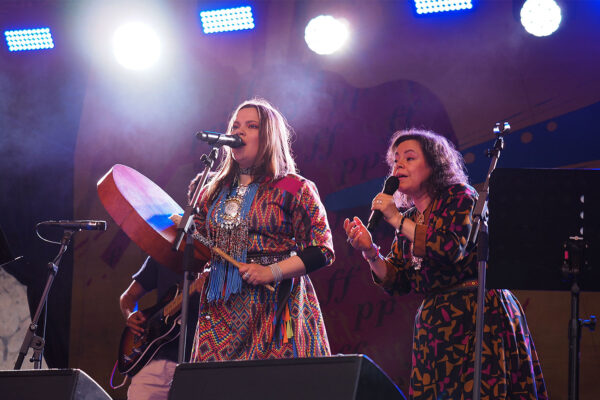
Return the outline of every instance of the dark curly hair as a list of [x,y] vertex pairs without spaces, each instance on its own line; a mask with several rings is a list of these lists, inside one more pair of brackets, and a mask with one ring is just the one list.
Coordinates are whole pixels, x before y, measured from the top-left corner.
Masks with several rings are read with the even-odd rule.
[[[465,184],[469,183],[463,158],[454,145],[444,137],[432,131],[413,129],[397,131],[392,136],[386,157],[388,165],[393,169],[394,163],[394,153],[399,144],[408,140],[416,140],[420,145],[425,157],[426,162],[432,168],[432,174],[425,183],[425,187],[429,195],[433,200],[443,189],[453,184],[461,183]],[[397,192],[395,198],[399,207],[409,207],[413,205],[410,199],[403,193]]]

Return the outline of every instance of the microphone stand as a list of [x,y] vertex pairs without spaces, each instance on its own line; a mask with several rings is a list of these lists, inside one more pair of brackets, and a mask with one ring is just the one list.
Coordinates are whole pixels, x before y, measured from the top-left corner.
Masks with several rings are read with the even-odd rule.
[[569,340],[569,362],[568,385],[568,400],[579,400],[579,381],[580,347],[581,333],[584,327],[594,331],[597,323],[596,317],[592,314],[588,320],[580,319],[579,308],[579,304],[580,288],[579,284],[582,272],[587,265],[585,254],[590,247],[583,237],[575,236],[570,238],[563,245],[564,260],[561,269],[563,277],[571,283],[571,318],[569,322],[568,338]]
[[474,221],[469,240],[468,247],[477,244],[478,281],[476,323],[474,375],[473,396],[473,400],[479,400],[481,395],[481,363],[484,321],[486,274],[487,263],[489,254],[489,240],[487,223],[488,217],[488,208],[487,208],[489,189],[489,180],[491,175],[495,168],[501,152],[504,146],[504,141],[503,136],[509,133],[510,129],[508,122],[504,122],[502,127],[497,122],[492,132],[497,136],[492,150],[487,150],[486,155],[491,158],[490,166],[484,183],[482,188],[479,192],[479,196],[473,212]]
[[[33,355],[30,361],[34,363],[34,369],[41,369],[41,364],[45,342],[44,338],[35,334],[38,327],[38,323],[41,312],[45,305],[47,306],[47,298],[54,279],[58,271],[58,266],[63,256],[66,251],[71,238],[76,231],[71,229],[66,229],[61,240],[61,246],[58,254],[52,262],[48,263],[48,278],[41,298],[31,323],[21,346],[17,360],[14,366],[14,370],[19,370],[30,347],[33,349]],[[46,325],[46,319],[44,322],[44,330]]]
[[178,363],[180,364],[186,361],[185,355],[189,294],[190,283],[193,278],[192,265],[194,246],[194,240],[192,236],[196,226],[192,223],[196,205],[199,199],[202,187],[205,185],[208,175],[214,164],[218,156],[219,151],[218,147],[213,147],[207,157],[205,153],[201,157],[201,161],[205,164],[205,168],[201,177],[197,185],[193,196],[190,202],[186,207],[182,218],[177,228],[178,232],[171,250],[178,251],[184,235],[187,234],[183,258],[183,266],[184,276],[182,294],[182,304],[180,320],[180,333],[178,353]]

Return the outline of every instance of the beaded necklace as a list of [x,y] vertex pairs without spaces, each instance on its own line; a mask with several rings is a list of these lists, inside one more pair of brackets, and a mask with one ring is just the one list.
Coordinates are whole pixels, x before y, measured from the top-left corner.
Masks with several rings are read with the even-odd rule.
[[[209,235],[214,231],[213,243],[232,257],[237,261],[246,263],[248,240],[248,232],[247,217],[258,188],[259,184],[242,185],[238,184],[240,179],[236,178],[232,186],[224,186],[208,211],[208,217],[206,221],[206,229]],[[231,294],[240,293],[243,281],[236,268],[213,252],[211,259],[211,271],[207,296],[209,302],[216,301],[223,298],[227,300]],[[210,224],[214,229],[210,230]]]

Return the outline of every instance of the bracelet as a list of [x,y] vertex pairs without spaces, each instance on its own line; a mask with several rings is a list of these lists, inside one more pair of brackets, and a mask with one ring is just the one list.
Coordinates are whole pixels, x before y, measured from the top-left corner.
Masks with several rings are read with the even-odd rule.
[[377,259],[381,259],[380,251],[380,247],[372,243],[372,248],[375,249],[376,253],[373,257],[367,257],[364,251],[363,250],[362,255],[365,260],[369,262],[373,262],[377,260]]
[[281,282],[283,278],[283,274],[280,267],[278,263],[274,263],[274,264],[269,265],[269,267],[273,275],[274,281],[272,282],[277,283]]
[[405,213],[401,215],[403,216],[402,217],[399,226],[396,230],[396,233],[399,235],[403,234],[402,233],[402,229],[404,222],[406,218],[406,214]]

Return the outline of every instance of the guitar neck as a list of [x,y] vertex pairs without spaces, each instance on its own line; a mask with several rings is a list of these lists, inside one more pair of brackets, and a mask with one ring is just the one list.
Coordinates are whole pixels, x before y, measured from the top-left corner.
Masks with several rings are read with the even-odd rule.
[[[176,297],[163,308],[163,316],[167,317],[175,314],[179,312],[182,305],[182,301],[183,297],[181,292]],[[204,285],[205,279],[205,275],[202,275],[190,284],[189,290],[189,294],[191,295],[197,292],[201,292]]]

